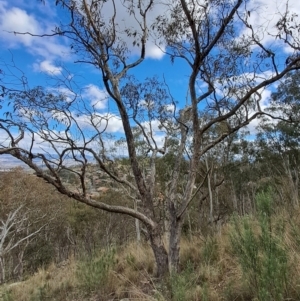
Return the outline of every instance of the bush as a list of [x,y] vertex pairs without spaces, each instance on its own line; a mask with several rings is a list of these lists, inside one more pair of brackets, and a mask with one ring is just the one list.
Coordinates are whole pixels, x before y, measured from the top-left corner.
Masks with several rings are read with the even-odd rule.
[[193,265],[189,262],[188,262],[185,268],[179,273],[175,273],[170,276],[169,283],[169,292],[171,295],[171,300],[174,301],[183,301],[187,300],[187,294],[192,287],[195,286],[195,282],[196,280],[194,272]]
[[208,265],[214,263],[218,258],[218,244],[215,236],[213,237],[207,237],[204,243],[201,254],[204,262]]
[[86,259],[80,261],[77,267],[76,275],[80,286],[83,290],[89,294],[97,291],[101,294],[101,290],[104,291],[109,281],[109,273],[115,262],[115,250],[111,250],[101,254],[99,257],[94,257]]
[[273,224],[272,219],[273,214],[272,203],[272,191],[268,190],[257,195],[258,223],[255,223],[249,215],[240,219],[235,216],[232,222],[233,227],[230,236],[232,250],[236,255],[241,266],[244,278],[248,281],[253,294],[259,301],[278,301],[283,300],[286,292],[287,282],[288,264],[287,251],[282,244],[284,228],[281,223]]

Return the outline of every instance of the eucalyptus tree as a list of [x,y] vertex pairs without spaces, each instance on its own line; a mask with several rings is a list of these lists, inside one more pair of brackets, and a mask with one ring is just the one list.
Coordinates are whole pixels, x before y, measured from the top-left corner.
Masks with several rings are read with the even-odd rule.
[[[151,0],[113,0],[109,1],[83,0],[57,0],[56,3],[64,13],[60,23],[52,33],[41,35],[47,37],[54,35],[69,39],[71,47],[79,62],[91,65],[95,70],[107,93],[107,97],[116,107],[117,113],[100,114],[97,110],[97,105],[82,98],[80,92],[72,82],[70,74],[63,78],[64,85],[69,89],[67,94],[50,91],[40,87],[30,89],[23,80],[23,92],[9,87],[3,81],[2,102],[10,102],[13,107],[0,121],[0,130],[6,139],[2,140],[0,154],[9,154],[22,161],[35,171],[37,175],[55,187],[59,192],[87,205],[106,211],[129,215],[143,223],[156,260],[158,276],[163,276],[168,270],[177,272],[179,260],[181,228],[188,208],[193,201],[197,201],[197,193],[205,181],[207,174],[203,176],[201,181],[197,181],[200,161],[210,150],[262,114],[273,114],[262,109],[264,90],[290,72],[300,68],[300,47],[298,18],[289,13],[288,3],[279,13],[270,16],[270,20],[261,20],[263,5],[252,5],[253,1],[226,1],[165,0],[158,2]],[[171,59],[171,63],[181,59],[189,69],[188,82],[185,88],[188,97],[177,104],[167,78],[160,76],[161,80],[149,76],[144,82],[134,78],[134,69],[143,67],[150,39]],[[119,206],[109,205],[90,195],[86,185],[89,163],[97,166],[99,170],[122,188],[133,192],[140,201],[137,209],[122,205],[122,199]],[[125,176],[115,164],[108,146],[107,128],[111,121],[117,122],[121,120],[132,177]],[[158,158],[167,154],[171,150],[176,156],[172,171],[168,175],[163,196],[158,203],[156,173]],[[137,153],[141,144],[136,143],[134,129],[138,128],[147,149],[147,168],[143,171],[144,158]],[[79,178],[76,190],[64,183],[60,176],[61,170],[67,170]],[[183,160],[188,161],[188,169],[182,178]],[[166,245],[163,239],[166,222],[169,240]],[[167,214],[162,218],[158,206],[166,208]],[[211,129],[218,126],[223,129],[210,136]],[[277,21],[271,29],[263,27],[271,21]],[[277,52],[283,45],[289,52]],[[176,149],[173,144],[167,141],[176,141]]]
[[259,124],[259,130],[256,143],[257,155],[257,160],[265,167],[266,177],[271,175],[275,178],[279,179],[279,187],[276,188],[280,191],[285,191],[285,195],[291,199],[293,206],[299,206],[299,175],[300,151],[299,147],[300,139],[299,137],[300,129],[299,123],[300,119],[300,73],[297,71],[289,74],[281,80],[276,90],[271,95],[271,101],[269,111],[290,120],[289,124],[281,120],[277,122],[264,117]]
[[[37,223],[37,221],[29,221],[28,214],[29,216],[29,210],[24,210],[21,205],[19,207],[8,213],[6,217],[0,220],[1,221],[0,232],[0,265],[1,269],[0,276],[0,284],[6,280],[5,258],[7,254],[11,253],[14,249],[21,248],[18,255],[18,265],[15,269],[16,271],[18,267],[21,269],[19,277],[22,277],[23,269],[23,258],[25,250],[28,245],[34,236],[36,236],[45,226],[45,225],[34,231],[30,232],[30,229],[34,223]],[[40,215],[40,220],[42,220],[45,216]]]

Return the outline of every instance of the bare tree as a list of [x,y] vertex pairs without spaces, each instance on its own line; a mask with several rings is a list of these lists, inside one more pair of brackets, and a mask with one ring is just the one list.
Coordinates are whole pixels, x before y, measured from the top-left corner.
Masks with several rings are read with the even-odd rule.
[[[33,222],[28,220],[28,214],[22,211],[23,206],[19,206],[18,208],[10,212],[4,220],[0,220],[1,223],[0,228],[0,252],[1,278],[1,282],[5,282],[5,276],[6,272],[5,265],[5,256],[13,250],[18,247],[22,246],[21,252],[18,253],[19,261],[18,265],[22,265],[22,260],[25,250],[29,243],[31,238],[38,234],[43,228],[43,226],[33,232],[28,231]],[[43,219],[43,216],[40,217]]]
[[[124,132],[124,139],[129,159],[130,173],[124,175],[108,148],[106,130],[114,114],[100,114],[96,107],[83,99],[67,74],[60,83],[69,89],[68,94],[48,91],[40,87],[30,89],[24,80],[22,91],[13,90],[3,83],[3,101],[11,102],[13,107],[0,121],[0,130],[6,138],[1,145],[0,154],[10,154],[26,164],[61,193],[88,205],[102,210],[129,215],[143,223],[156,259],[157,273],[160,278],[169,271],[178,271],[181,230],[188,206],[199,198],[198,193],[210,171],[197,182],[199,165],[207,152],[258,117],[267,113],[268,117],[282,118],[263,111],[261,104],[264,90],[289,72],[300,68],[300,54],[299,25],[289,12],[287,7],[270,33],[251,18],[257,11],[252,10],[248,1],[203,1],[187,0],[163,1],[158,5],[152,0],[99,1],[75,0],[56,0],[69,15],[69,22],[56,28],[55,32],[41,36],[59,35],[69,39],[72,48],[78,56],[78,62],[90,64],[98,70],[109,99],[116,105]],[[172,60],[183,60],[190,68],[186,105],[178,110],[171,90],[167,85],[167,79],[160,81],[152,77],[140,83],[130,72],[145,60],[147,41],[154,36],[157,44]],[[101,172],[140,201],[137,208],[125,206],[111,206],[90,195],[87,186],[89,163],[97,166]],[[174,153],[174,161],[163,191],[157,179],[157,159],[167,154],[171,148]],[[126,8],[127,17],[135,21],[135,27],[118,24],[117,18],[119,7]],[[77,190],[67,185],[60,176],[63,170],[73,174],[78,180]],[[158,16],[151,25],[148,16],[156,5],[164,8],[164,15]],[[276,50],[283,45],[289,48],[289,53],[284,59]],[[155,131],[161,131],[165,137],[164,144],[156,138]],[[143,145],[139,144],[134,129],[138,129]],[[163,239],[166,230],[168,241],[166,245]],[[183,176],[183,168],[187,163],[188,169]],[[212,130],[222,125],[222,130]],[[128,45],[128,39],[135,47]]]

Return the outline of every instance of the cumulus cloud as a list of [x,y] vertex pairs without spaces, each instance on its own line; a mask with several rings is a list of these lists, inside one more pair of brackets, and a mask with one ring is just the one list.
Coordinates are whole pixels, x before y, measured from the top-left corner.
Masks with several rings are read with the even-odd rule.
[[159,120],[155,119],[154,120],[142,122],[142,125],[146,133],[150,139],[149,139],[151,144],[153,143],[153,139],[155,142],[157,147],[159,148],[163,147],[163,146],[165,142],[166,134],[163,128],[161,128],[161,123]]
[[[142,33],[141,29],[141,25],[143,22],[139,12],[140,10],[139,4],[134,7],[127,7],[129,4],[125,1],[117,0],[113,3],[116,7],[115,24],[117,24],[117,33],[119,40],[123,42],[127,45],[128,49],[132,55],[140,55],[141,48],[137,46],[138,42],[134,44],[135,37],[139,37]],[[158,47],[156,44],[155,37],[149,36],[146,45],[146,58],[156,59],[160,60],[164,56],[165,46]],[[146,21],[149,29],[153,23],[159,15],[166,13],[168,6],[163,3],[155,1],[151,8],[147,13],[147,19]],[[101,19],[108,24],[110,23],[110,19],[114,14],[113,5],[111,1],[106,1],[103,5],[101,10],[102,14]],[[141,8],[144,9],[148,5],[149,1],[141,1]],[[128,30],[136,34],[128,35]],[[137,4],[138,1],[134,2]]]
[[[261,98],[260,104],[261,109],[263,112],[267,110],[269,106],[271,94],[272,94],[272,91],[268,89],[264,89],[264,90],[259,91]],[[257,118],[253,120],[252,120],[246,128],[250,133],[250,135],[254,135],[258,133],[257,127],[259,126],[260,120],[261,119]],[[250,115],[254,113],[254,112],[250,113]],[[276,121],[274,120],[274,122],[278,122]]]
[[163,45],[162,48],[160,48],[156,45],[155,45],[153,41],[152,42],[148,42],[146,46],[146,57],[153,59],[157,59],[158,60],[162,59],[165,54],[164,51],[165,51],[165,47]]
[[[56,13],[50,4],[45,6],[41,9],[39,5],[35,10],[26,1],[20,0],[11,0],[10,2],[3,0],[0,4],[0,30],[2,31],[1,40],[6,43],[9,47],[19,47],[23,45],[28,48],[28,51],[48,59],[50,55],[54,59],[58,57],[66,59],[68,58],[69,49],[62,41],[58,42],[57,38],[47,38],[45,39],[37,38],[27,35],[19,35],[9,34],[8,31],[30,32],[38,34],[48,32],[54,28]],[[255,31],[255,34],[265,41],[270,41],[274,39],[271,35],[276,33],[276,24],[286,9],[286,1],[272,0],[254,0],[247,3],[247,8],[251,13],[248,19]],[[138,55],[140,51],[139,47],[133,45],[134,37],[128,35],[125,29],[130,29],[132,32],[137,31],[137,37],[140,33],[140,27],[138,23],[141,19],[138,12],[138,6],[135,10],[137,15],[128,17],[128,9],[124,3],[124,1],[116,0],[115,4],[117,9],[116,22],[119,26],[118,32],[119,38],[125,42],[133,55]],[[146,57],[154,59],[160,59],[164,57],[165,46],[158,47],[155,42],[155,39],[149,35],[146,47]],[[147,20],[150,27],[158,16],[164,14],[168,14],[168,1],[156,2],[150,11]],[[107,1],[103,6],[103,18],[107,20],[113,13],[111,2]],[[300,14],[300,7],[297,0],[290,0],[288,3],[288,10]],[[37,16],[44,10],[49,12],[48,18],[41,19]],[[249,29],[244,29],[241,34],[245,33],[249,34]],[[284,51],[289,52],[287,45],[284,45]],[[53,18],[53,24],[49,19]]]
[[[83,114],[75,117],[78,125],[82,130],[86,130],[90,131],[91,136],[93,133],[91,132],[95,126],[96,127],[98,131],[104,131],[104,129],[106,133],[123,133],[123,127],[121,119],[118,116],[111,113],[106,113],[102,114],[88,114],[90,115]],[[74,112],[74,116],[76,115]]]
[[174,104],[168,104],[164,106],[165,111],[171,113],[175,113],[176,108]]
[[143,122],[141,123],[143,127],[144,127],[146,132],[162,132],[161,128],[160,130],[161,122],[159,120],[155,119],[154,120],[148,121]]
[[[30,132],[26,131],[25,130],[24,137],[20,142],[18,146],[27,149],[31,148],[32,144],[32,135]],[[2,130],[1,132],[0,130],[0,143],[1,147],[9,147],[11,142],[10,138],[7,133]],[[43,147],[43,142],[44,142],[39,135],[35,135],[34,142],[32,150],[37,151],[41,150],[41,147]],[[12,129],[11,127],[10,131],[11,133],[15,138],[19,136],[20,132],[16,129]]]
[[91,105],[96,109],[99,110],[105,109],[107,104],[108,99],[108,95],[106,91],[102,89],[99,89],[96,85],[90,84],[85,87],[83,95],[83,98],[90,100]]
[[7,1],[2,1],[0,5],[0,29],[1,33],[0,38],[1,42],[9,48],[16,48],[25,47],[26,50],[36,56],[40,56],[48,60],[50,59],[61,58],[68,59],[69,48],[63,43],[63,39],[59,41],[57,37],[49,38],[44,38],[36,37],[26,34],[14,34],[14,32],[27,32],[37,34],[42,34],[49,31],[49,27],[53,29],[54,25],[44,20],[39,20],[36,14],[30,13],[24,9],[11,5],[15,2],[13,0],[10,6]]
[[52,62],[48,60],[45,60],[39,63],[35,63],[34,66],[34,70],[37,71],[45,73],[51,75],[60,75],[62,72],[62,68],[54,65],[53,62]]
[[124,133],[123,126],[121,119],[117,115],[111,114],[110,115],[109,113],[104,116],[107,118],[108,122],[107,128],[107,132],[114,133]]
[[77,96],[77,94],[73,91],[66,87],[61,87],[55,88],[49,87],[48,86],[47,91],[56,95],[63,95],[66,102],[72,102]]
[[[277,33],[277,29],[276,25],[280,19],[284,16],[285,12],[293,13],[295,14],[294,21],[300,23],[300,9],[299,0],[279,1],[281,0],[254,0],[247,3],[247,9],[249,12],[248,21],[251,25],[254,30],[255,34],[262,42],[267,43],[274,42],[274,37]],[[284,52],[290,52],[291,48],[285,44],[281,46],[284,47]],[[244,29],[240,34],[250,34],[250,29]],[[300,33],[295,32],[296,36]]]
[[26,46],[30,46],[35,38],[29,35],[15,35],[11,32],[29,32],[40,33],[39,27],[40,28],[39,24],[33,15],[30,15],[25,11],[19,8],[15,7],[8,9],[3,6],[0,9],[0,30],[3,31],[1,35],[3,40],[4,40],[10,44],[7,46],[13,47],[20,43]]
[[[38,55],[46,59],[64,58],[66,61],[69,57],[69,49],[64,43],[62,38],[58,41],[58,37],[44,38],[35,37],[28,35],[14,35],[13,32],[28,32],[36,34],[42,34],[51,32],[59,20],[55,20],[56,15],[53,9],[48,5],[43,6],[43,10],[49,11],[49,15],[43,19],[39,17],[42,11],[38,5],[35,10],[23,1],[17,0],[11,0],[10,2],[6,0],[0,2],[0,31],[3,31],[0,38],[9,48],[25,46],[28,51],[33,54]],[[129,36],[124,29],[128,28],[139,31],[140,27],[137,21],[141,18],[137,12],[136,18],[132,17],[128,17],[128,11],[123,2],[119,0],[115,2],[117,7],[116,24],[121,25],[118,30],[119,38],[126,43],[132,55],[140,55],[140,48],[133,44],[134,38]],[[161,59],[164,55],[164,47],[161,48],[157,47],[153,39],[149,36],[146,46],[146,57],[154,59]],[[150,26],[155,19],[162,11],[163,6],[157,3],[150,12],[149,10],[148,26]],[[103,8],[103,15],[107,20],[112,14],[112,7],[110,2],[106,2]]]

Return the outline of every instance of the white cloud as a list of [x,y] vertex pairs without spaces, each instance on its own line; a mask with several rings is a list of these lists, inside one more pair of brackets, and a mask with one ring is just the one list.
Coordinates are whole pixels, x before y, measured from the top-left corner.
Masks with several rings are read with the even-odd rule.
[[91,135],[95,134],[95,130],[94,127],[96,127],[98,131],[104,131],[105,129],[105,133],[122,133],[124,132],[122,122],[120,118],[116,115],[109,113],[101,114],[87,115],[83,115],[75,116],[75,113],[73,113],[74,117],[75,118],[78,125],[82,130],[87,131],[87,134]]
[[11,169],[19,166],[24,168],[28,168],[27,167],[24,163],[19,160],[15,158],[10,155],[2,154],[4,155],[0,155],[0,171],[6,170],[10,170]]
[[[142,41],[136,40],[137,44],[133,45],[135,38],[132,36],[140,37],[142,33],[141,29],[141,25],[143,22],[139,12],[140,8],[137,4],[137,0],[132,2],[135,3],[135,7],[130,9],[125,6],[130,6],[130,1],[116,0],[114,3],[116,10],[115,23],[118,27],[116,32],[120,41],[125,43],[132,55],[140,55],[141,48],[136,45]],[[157,39],[150,34],[147,41],[146,46],[146,57],[153,59],[161,59],[164,55],[165,46],[160,47],[156,46],[155,39]],[[148,28],[153,24],[158,16],[162,14],[167,13],[168,5],[164,5],[167,3],[162,3],[158,1],[154,1],[152,7],[147,13],[147,20],[146,20]],[[113,6],[111,1],[106,1],[103,5],[101,10],[102,14],[101,19],[108,24],[111,23],[109,20],[114,14]],[[143,9],[150,1],[141,1],[141,8]],[[129,36],[127,30],[130,30],[132,33],[135,32],[135,35]],[[129,11],[131,9],[131,13],[129,16]],[[81,1],[77,1],[79,5]],[[132,12],[134,10],[135,16]]]
[[145,128],[146,132],[161,132],[161,128],[160,130],[159,128],[161,124],[162,123],[158,120],[157,119],[153,120],[149,121],[151,122],[147,121],[143,122],[142,123],[143,128]]
[[54,27],[50,20],[39,20],[37,16],[29,13],[23,9],[13,6],[9,7],[7,1],[2,1],[0,7],[0,33],[1,31],[0,40],[7,48],[16,48],[25,47],[26,50],[35,56],[40,56],[48,60],[52,60],[58,58],[69,59],[70,57],[68,47],[64,45],[64,40],[56,37],[48,37],[44,38],[38,37],[34,37],[28,34],[14,34],[14,32],[30,33],[35,34],[41,34],[50,32]]
[[[43,5],[41,9],[39,4],[34,12],[33,6],[24,1],[15,0],[7,1],[0,1],[0,31],[3,31],[1,38],[8,47],[19,47],[22,45],[28,48],[26,49],[33,54],[41,56],[48,59],[50,55],[53,60],[58,57],[68,59],[69,48],[65,46],[63,42],[58,42],[58,39],[54,37],[39,38],[28,35],[15,35],[11,32],[28,32],[38,34],[51,33],[58,21],[51,22],[52,18],[56,17],[56,12],[52,9],[53,5],[49,4]],[[116,3],[117,10],[116,23],[120,25],[118,31],[120,39],[126,43],[133,55],[140,55],[140,48],[133,45],[134,38],[128,36],[124,29],[128,28],[139,31],[140,27],[137,21],[140,17],[137,12],[137,19],[132,16],[129,18],[127,9],[124,5],[123,1],[117,0]],[[164,47],[161,49],[155,45],[154,39],[148,37],[146,48],[146,57],[157,59],[161,59],[164,55],[163,51]],[[163,6],[157,4],[149,12],[148,27],[161,12]],[[112,7],[110,2],[106,2],[103,8],[103,15],[106,20],[112,15]],[[37,13],[46,15],[45,10],[47,13],[47,18],[41,19]],[[35,13],[29,13],[30,9]],[[61,37],[60,41],[65,40]]]
[[[300,9],[299,0],[279,1],[281,0],[254,0],[247,3],[247,10],[250,12],[250,16],[248,16],[248,21],[251,25],[254,31],[256,36],[264,43],[270,43],[274,44],[274,38],[278,31],[276,25],[278,22],[284,15],[287,9],[289,14],[294,13],[299,15],[294,17],[294,21],[300,23]],[[285,52],[290,52],[291,49],[287,45],[277,39],[276,44],[280,43],[283,48]],[[250,29],[244,29],[240,34],[250,34]],[[295,31],[295,37],[300,35]]]
[[153,110],[155,107],[155,102],[150,100],[148,101],[147,101],[143,99],[139,101],[138,106],[144,109]]
[[175,113],[175,109],[176,109],[174,104],[168,104],[163,107],[165,107],[165,111],[171,113]]
[[[156,145],[158,148],[162,148],[164,144],[165,140],[166,134],[163,128],[160,128],[161,124],[161,123],[159,120],[155,119],[156,120],[151,120],[151,122],[146,121],[142,123],[142,126],[144,129],[149,138],[151,144],[153,144],[153,140],[155,141]],[[153,147],[155,146],[153,145],[152,145]]]
[[71,58],[70,53],[69,47],[64,45],[62,39],[59,40],[53,37],[51,38],[36,38],[32,46],[29,50],[34,56],[38,55],[44,58],[53,60],[59,58],[63,59],[64,60],[68,60]]
[[98,110],[102,110],[106,108],[107,103],[108,99],[108,95],[106,91],[102,89],[98,89],[100,88],[95,85],[91,84],[85,87],[83,95],[83,98],[89,99],[93,107]]
[[60,75],[62,72],[62,67],[58,67],[54,65],[51,61],[47,60],[44,60],[38,64],[34,64],[34,70],[37,71],[43,72],[50,75]]
[[[263,112],[266,111],[269,106],[270,97],[272,93],[272,91],[267,89],[265,89],[258,92],[262,95],[261,96],[260,107]],[[260,122],[260,120],[261,119],[257,118],[250,122],[250,123],[246,128],[250,133],[250,135],[254,135],[258,133],[257,128]],[[256,112],[253,112],[249,114],[251,115],[252,114]],[[278,122],[276,121],[274,120],[274,122]]]
[[0,27],[2,39],[9,43],[8,46],[11,47],[16,46],[19,42],[26,46],[30,46],[35,38],[29,35],[15,35],[10,32],[25,32],[40,33],[39,29],[40,29],[39,23],[37,21],[34,16],[27,14],[27,12],[19,8],[13,7],[7,10],[3,4],[0,8]]
[[164,51],[165,51],[165,47],[160,48],[153,43],[155,42],[148,42],[146,46],[146,57],[154,59],[158,59],[158,60],[162,59],[165,54]]
[[105,117],[109,119],[108,120],[107,132],[114,133],[119,132],[117,133],[122,133],[124,132],[123,125],[121,119],[117,115],[111,114],[106,114]]
[[47,91],[56,95],[63,95],[65,99],[66,102],[72,102],[76,97],[77,96],[75,92],[66,87],[61,87],[55,88],[49,87],[48,86]]
[[[32,135],[30,132],[26,131],[24,133],[24,138],[20,141],[19,146],[19,147],[27,149],[31,148],[32,144]],[[32,150],[37,152],[40,151],[42,146],[45,146],[45,144],[41,138],[38,133],[34,137],[33,149]],[[11,141],[7,133],[2,130],[1,132],[0,130],[0,143],[1,147],[9,147],[10,145],[10,141]],[[10,129],[10,133],[15,137],[19,137],[20,133],[19,132],[15,127],[14,129]],[[50,145],[48,145],[47,151],[51,149]]]

